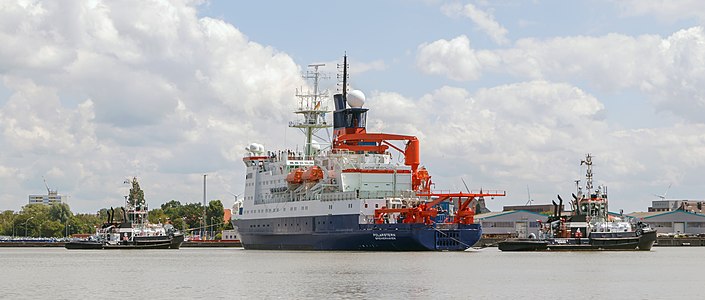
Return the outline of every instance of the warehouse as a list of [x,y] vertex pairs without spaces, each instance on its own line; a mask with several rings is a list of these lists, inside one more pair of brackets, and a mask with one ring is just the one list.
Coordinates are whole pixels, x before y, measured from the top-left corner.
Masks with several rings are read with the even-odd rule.
[[475,215],[475,223],[478,223],[482,225],[483,234],[486,235],[515,234],[519,237],[526,237],[531,233],[538,237],[539,222],[546,222],[548,218],[547,216],[533,212],[521,210],[511,210],[513,211],[492,212]]
[[686,234],[690,235],[705,234],[705,214],[703,214],[681,210],[675,210],[677,211],[659,212],[638,212],[628,215],[649,224],[653,228],[657,230],[659,234]]

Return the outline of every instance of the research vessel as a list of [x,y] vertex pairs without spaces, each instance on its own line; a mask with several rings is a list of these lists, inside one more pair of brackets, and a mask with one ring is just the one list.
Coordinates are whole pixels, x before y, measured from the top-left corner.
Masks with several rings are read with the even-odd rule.
[[[481,226],[474,223],[474,206],[485,197],[505,196],[504,191],[454,192],[431,191],[432,182],[428,170],[420,164],[420,143],[416,136],[367,132],[366,125],[368,109],[364,107],[365,97],[361,91],[347,89],[347,55],[339,67],[342,72],[340,90],[333,98],[335,110],[328,109],[326,92],[319,91],[318,84],[321,73],[317,71],[322,64],[309,65],[312,70],[303,75],[313,80],[313,92],[297,93],[299,119],[289,123],[289,127],[300,128],[306,137],[302,151],[292,150],[267,151],[261,144],[250,144],[243,159],[246,169],[244,196],[235,206],[233,224],[245,249],[336,250],[374,250],[405,251],[438,250],[466,250],[475,244],[481,236]],[[333,134],[331,139],[317,139],[320,133],[333,128]],[[333,111],[332,125],[325,117]]]
[[563,199],[558,195],[559,204],[554,203],[554,211],[545,224],[539,223],[539,236],[531,238],[512,238],[498,243],[498,248],[503,251],[554,251],[567,250],[571,251],[580,250],[640,250],[647,251],[651,249],[657,238],[656,230],[652,229],[649,225],[638,220],[621,215],[609,215],[608,206],[607,188],[603,186],[593,187],[592,154],[587,154],[585,159],[581,161],[581,165],[586,165],[586,180],[585,193],[580,185],[580,181],[576,181],[577,194],[572,194],[573,199],[570,204],[574,208],[570,215],[563,213]]

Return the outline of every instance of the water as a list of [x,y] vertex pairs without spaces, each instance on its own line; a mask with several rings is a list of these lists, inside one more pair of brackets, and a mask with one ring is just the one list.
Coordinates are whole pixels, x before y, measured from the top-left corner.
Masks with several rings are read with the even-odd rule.
[[114,299],[126,297],[148,299],[285,299],[492,299],[702,299],[702,280],[705,273],[705,248],[657,248],[649,252],[578,252],[502,253],[495,248],[458,252],[420,252],[398,253],[353,252],[253,251],[236,248],[204,249],[186,248],[178,250],[123,250],[99,251],[66,250],[62,248],[0,248],[0,299]]

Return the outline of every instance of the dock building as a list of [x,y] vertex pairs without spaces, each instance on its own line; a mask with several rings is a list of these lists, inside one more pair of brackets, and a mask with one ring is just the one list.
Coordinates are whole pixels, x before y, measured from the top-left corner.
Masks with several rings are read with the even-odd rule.
[[681,200],[671,199],[665,200],[656,200],[652,201],[652,206],[648,207],[648,212],[666,212],[680,210],[698,213],[705,213],[705,200],[687,200],[683,199]]
[[475,223],[482,224],[483,235],[493,236],[494,235],[515,235],[518,237],[527,237],[532,233],[537,237],[540,225],[539,222],[546,222],[548,218],[547,215],[525,210],[510,210],[512,211],[492,212],[475,215]]
[[705,234],[705,214],[681,210],[676,210],[672,211],[638,212],[636,212],[628,215],[631,217],[637,218],[643,222],[648,223],[652,228],[656,229],[659,234],[681,234],[692,235]]

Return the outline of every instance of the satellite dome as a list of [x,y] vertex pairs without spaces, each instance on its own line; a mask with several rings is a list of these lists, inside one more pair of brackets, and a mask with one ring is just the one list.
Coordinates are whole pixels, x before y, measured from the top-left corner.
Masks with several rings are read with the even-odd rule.
[[347,93],[347,103],[353,108],[360,108],[364,105],[365,101],[365,96],[363,92],[359,90],[353,90]]
[[258,155],[264,152],[264,146],[260,144],[256,143],[252,143],[247,147],[246,148],[248,151]]
[[313,140],[311,142],[311,148],[318,151],[319,150],[321,149],[321,146],[317,141]]

